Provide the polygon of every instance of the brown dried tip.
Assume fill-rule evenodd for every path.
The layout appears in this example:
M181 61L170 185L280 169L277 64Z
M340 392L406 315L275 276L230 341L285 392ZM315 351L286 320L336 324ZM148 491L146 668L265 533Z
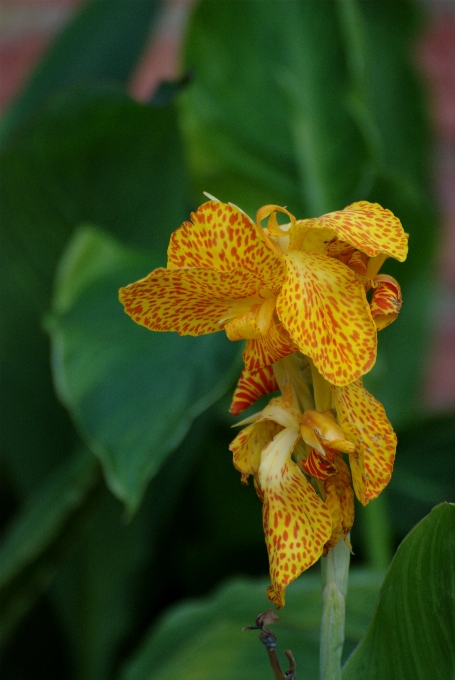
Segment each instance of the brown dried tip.
M255 621L255 626L244 627L241 631L250 630L264 630L265 626L270 625L274 623L279 620L279 617L273 609L269 609L264 612L258 615Z

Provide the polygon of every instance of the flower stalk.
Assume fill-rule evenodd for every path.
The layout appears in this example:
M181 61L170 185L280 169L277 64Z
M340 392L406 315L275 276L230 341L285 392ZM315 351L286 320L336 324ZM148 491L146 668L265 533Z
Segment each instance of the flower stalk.
M341 680L342 676L341 669L341 661L345 632L345 604L348 586L348 581L350 557L350 551L344 541L340 540L332 550L326 556L321 558L322 591L322 599L323 603L321 624L320 647L320 680Z

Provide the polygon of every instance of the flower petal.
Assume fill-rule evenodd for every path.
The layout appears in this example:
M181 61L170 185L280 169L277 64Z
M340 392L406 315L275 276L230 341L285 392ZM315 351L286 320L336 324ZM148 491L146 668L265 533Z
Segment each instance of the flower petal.
M285 274L284 268L280 260L267 245L266 241L258 234L257 227L251 219L235 206L215 201L208 201L199 207L191 216L192 222L184 222L181 227L172 234L168 250L168 268L203 268L226 272L235 269L242 269L256 273L261 281L271 288L279 288Z
M375 288L373 289L370 309L378 331L384 328L394 321L397 317L402 305L402 298L400 285L393 277L386 275L379 275L374 279Z
M272 393L278 391L279 387L277 383L271 366L266 366L254 374L249 373L244 367L235 389L230 409L230 413L235 416L239 414L254 403L261 397Z
M356 454L350 456L350 463L353 482L357 498L364 505L378 496L390 480L392 473L397 441L396 436L381 403L362 387L361 379L349 385L342 387L332 387L338 419L347 438L355 445Z
M292 341L289 335L283 327L281 323L276 324L273 320L266 335L260 338L248 340L243 355L243 359L246 369L253 374L262 369L266 366L270 366L280 359L285 357L294 352L299 348Z
M408 236L404 231L400 221L391 211L383 208L378 204L365 201L361 201L351 204L342 210L326 214L318 218L299 221L290 231L290 249L300 249L307 235L308 227L332 232L340 240L346 242L372 257L382 253L401 261L406 259L408 248Z
M119 290L119 298L125 307L125 311L137 323L155 331L175 331L182 335L199 335L219 331L223 327L219 321L227 316L236 299L254 296L258 285L257 275L244 270L234 270L227 272L221 272L205 269L165 269L161 268L153 271L146 277Z
M339 261L317 253L292 251L284 256L288 271L288 277L277 300L277 313L285 328L303 354L310 356L321 374L332 384L345 386L370 370L374 364L376 356L376 327L371 316L363 287L353 272Z
M241 479L242 483L247 484L249 475L253 475L255 479L255 483L258 494L262 499L262 495L258 484L258 474L261 456L263 450L283 428L273 421L268 420L254 423L241 431L231 443L229 448L233 455L233 460L234 466L241 474Z
M299 430L286 428L280 432L262 453L259 474L260 485L264 494L263 517L264 529L270 564L270 575L274 592L283 589L303 571L313 564L322 554L324 544L329 540L331 533L331 519L327 506L318 496L311 485L290 457L291 452L299 436Z

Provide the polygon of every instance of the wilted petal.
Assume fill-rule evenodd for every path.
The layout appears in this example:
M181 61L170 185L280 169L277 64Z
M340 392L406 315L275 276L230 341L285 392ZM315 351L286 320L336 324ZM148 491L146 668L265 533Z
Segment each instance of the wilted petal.
M261 397L279 390L279 387L277 383L271 366L266 366L254 374L249 373L245 368L243 369L235 390L230 409L231 414L235 416L239 414L254 403Z
M224 272L236 269L243 269L257 274L259 278L272 288L279 286L284 278L284 268L280 260L267 245L266 241L258 234L257 226L251 219L235 206L215 201L208 201L201 206L191 216L192 222L184 222L181 227L172 234L168 250L168 268L198 268L213 269Z
M277 300L277 313L285 328L302 353L311 357L319 372L331 383L337 385L349 384L370 370L375 363L377 337L376 328L371 315L363 286L351 270L336 259L315 253L293 251L284 256L288 272L288 277Z
M357 453L350 456L351 473L357 498L364 505L378 496L390 480L392 473L397 441L396 436L381 403L362 387L361 380L343 387L332 387L338 419L344 432L354 445Z
M370 309L378 331L384 328L394 321L397 317L402 305L402 300L401 289L398 283L393 277L386 275L378 275L374 281L375 286L372 293L372 297L370 305Z
M120 289L119 298L125 308L125 312L137 323L155 331L175 331L182 335L200 335L219 331L223 327L219 321L227 316L236 299L254 297L258 287L257 275L245 270L234 270L227 272L219 272L207 269L160 269L153 270L147 277Z
M259 472L260 485L264 495L263 515L264 529L270 564L270 575L273 587L268 595L275 598L276 591L281 591L303 571L313 564L322 554L324 544L329 540L331 533L331 519L327 506L317 495L313 488L291 458L290 455L300 435L299 430L285 429L276 436L263 452ZM279 606L279 598L273 601Z
M350 531L354 521L354 493L351 484L351 477L348 467L340 455L338 455L333 459L333 464L336 468L337 474L329 477L324 483L324 487L326 495L325 502L328 507L332 517L332 533L330 538L324 548L324 554L327 554L336 544L340 538L345 538Z
M351 204L342 210L326 214L318 218L298 221L290 233L290 249L301 249L304 244L304 239L308 239L308 227L325 231L324 240L329 241L328 235L331 234L340 240L348 243L369 256L373 257L381 253L401 261L406 259L408 248L408 238L402 227L400 220L390 211L383 208L378 204L365 201L361 201Z

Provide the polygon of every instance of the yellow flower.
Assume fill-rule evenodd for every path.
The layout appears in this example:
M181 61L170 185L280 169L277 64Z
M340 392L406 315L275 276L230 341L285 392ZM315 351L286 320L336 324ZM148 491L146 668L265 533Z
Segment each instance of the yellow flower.
M379 205L361 202L317 219L298 221L286 210L277 206L265 206L258 211L256 224L235 206L213 200L205 203L170 238L167 267L155 270L145 278L120 290L119 297L129 315L139 324L156 331L175 331L182 335L199 335L224 330L231 340L247 339L243 362L248 373L255 373L297 350L310 357L322 375L334 385L347 385L370 370L376 359L376 325L366 297L366 288L380 285L374 282L379 260L389 256L402 260L406 258L407 240L399 220ZM364 275L359 276L353 267L357 252L369 259ZM290 220L288 231L277 225L276 212L286 213ZM269 217L267 230L261 227L262 220ZM348 262L344 262L347 250L351 253ZM385 316L381 306L375 314Z
M389 482L392 474L397 442L397 438L383 406L363 387L361 378L346 386L331 385L320 376L316 370L308 380L312 385L315 396L322 391L325 405L335 411L338 424L343 432L343 437L353 445L353 455L349 456L354 489L358 500L364 505L377 497ZM272 367L266 367L252 376L244 369L237 384L230 411L234 415L238 415L241 411L250 406L258 399L279 389ZM303 438L322 455L322 451L316 444L314 439L310 441L308 431ZM294 362L294 355L285 360L288 369ZM274 365L276 371L283 360ZM290 369L294 373L299 370L295 367ZM321 431L316 425L312 430ZM326 439L335 439L326 435ZM313 423L317 422L313 416Z
M257 492L263 503L263 525L269 558L271 585L266 591L270 601L280 609L285 604L285 588L305 570L349 533L354 519L354 498L348 468L342 457L342 453L355 454L355 447L345 436L330 412L323 414L309 409L302 414L293 407L288 391L284 397L274 398L262 412L245 421L252 423L239 433L231 444L235 467L242 473L242 481L246 483L249 475L253 475ZM293 462L292 453L299 463Z

